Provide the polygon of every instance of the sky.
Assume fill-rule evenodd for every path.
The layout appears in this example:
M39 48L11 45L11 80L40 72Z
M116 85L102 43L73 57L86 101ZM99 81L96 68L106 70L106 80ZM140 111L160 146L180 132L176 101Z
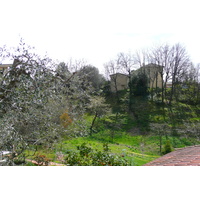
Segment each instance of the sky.
M35 47L37 52L41 54L47 53L51 58L66 62L71 58L76 59L84 59L89 63L100 69L100 73L104 73L104 69L103 64L115 58L119 52L133 53L137 50L148 48L156 44L168 43L172 45L179 42L185 46L192 60L195 64L200 63L200 59L199 50L200 46L199 9L199 4L198 0L106 0L31 0L5 0L0 0L0 13L1 17L0 40L0 46L7 45L8 47L17 46L22 37L27 44Z

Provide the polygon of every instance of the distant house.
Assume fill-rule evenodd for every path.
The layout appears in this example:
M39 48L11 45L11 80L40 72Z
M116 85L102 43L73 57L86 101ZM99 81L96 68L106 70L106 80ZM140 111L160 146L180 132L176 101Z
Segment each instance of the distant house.
M0 74L3 74L1 75L5 74L9 67L17 66L18 65L20 61L16 59L15 58L12 64L0 64Z
M136 70L134 70L130 73L133 75L137 75L139 73L144 73L148 78L148 87L151 88L162 88L162 83L163 81L161 76L162 68L164 67L154 64L150 63L152 64L145 65Z
M127 89L128 85L128 81L129 81L128 77L129 76L121 73L117 73L115 74L110 75L111 81L111 91L114 92L122 90Z
M162 70L162 66L161 66L154 64L150 63L152 64L145 65L136 70L132 70L131 73L132 78L135 74L136 76L140 73L145 73L147 76L149 81L148 86L150 88L162 88L162 84L163 82L161 75ZM111 81L111 91L114 92L126 89L128 88L129 77L125 74L118 73L110 75Z
M167 82L166 84L166 88L172 88L172 82Z
M2 74L6 73L6 72L9 66L10 67L14 64L0 64L0 74Z

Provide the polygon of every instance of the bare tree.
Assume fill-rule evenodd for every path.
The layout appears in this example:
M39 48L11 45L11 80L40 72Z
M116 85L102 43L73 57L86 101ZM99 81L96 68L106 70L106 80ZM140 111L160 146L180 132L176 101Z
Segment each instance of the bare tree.
M178 43L173 46L172 45L171 52L171 72L172 86L170 95L169 104L171 104L173 98L176 94L177 87L181 80L184 74L190 65L191 63L188 55L186 51L185 47Z
M140 68L141 67L145 65L145 64L149 64L150 63L149 58L149 51L147 48L146 50L144 49L140 50L137 50L135 53L134 57L134 61L137 66L138 64Z
M106 76L109 80L111 74L121 73L119 72L121 72L118 66L117 66L115 61L114 60L110 60L110 61L104 64L104 65Z
M131 72L135 67L135 61L134 57L131 53L127 53L121 52L117 55L116 59L109 62L104 65L105 67L106 72L107 76L110 75L111 79L111 83L112 87L110 88L114 88L118 101L119 99L118 93L119 89L125 89L129 87L129 83L131 80ZM130 87L129 89L131 89Z
M198 64L196 67L191 62L191 66L189 66L187 70L186 69L184 74L183 74L181 82L182 82L182 90L178 91L181 93L184 93L185 101L188 101L186 102L191 103L198 104L199 102L200 87L199 80L199 74L200 68Z
M200 102L200 64L198 64L197 67L197 102Z
M151 99L153 100L154 93L158 91L159 80L160 76L162 81L163 79L163 70L161 65L160 64L160 49L157 47L155 47L151 49L145 49L147 50L141 49L143 50L137 50L135 53L135 61L137 65L139 65L141 70L147 75L148 79L148 83L151 93ZM163 82L161 83L163 84ZM162 86L163 89L163 85ZM156 91L155 89L156 87Z
M117 56L115 60L111 60L108 62L104 64L105 69L107 77L111 75L112 74L122 73L123 74L128 74L130 77L131 72L135 67L135 60L134 56L130 53L126 53L120 52Z
M124 53L122 52L118 54L117 59L117 65L121 67L119 68L123 70L125 74L128 74L128 79L129 95L129 111L131 107L131 101L132 87L130 86L131 78L131 74L132 70L136 68L136 64L134 56L130 53Z
M166 84L168 81L170 77L170 72L171 66L170 68L171 63L169 59L170 57L169 58L170 53L170 49L169 45L166 44L164 45L154 47L150 50L149 57L149 61L159 66L161 66L159 72L161 76L162 82L162 102L164 102L164 89L166 95Z
M111 78L111 83L113 86L116 93L117 93L118 89L117 84L117 74L121 72L119 68L114 60L110 60L110 61L104 64L105 70L106 75L107 79L110 79L110 76L113 75Z
M88 63L85 59L75 59L71 58L67 61L69 62L64 63L60 63L62 68L64 64L65 65L64 68L68 70L67 71L71 72L72 73L76 72L80 70L85 66L89 64Z
M167 44L162 45L152 48L149 54L149 61L159 66L161 66L159 72L161 76L163 81L162 86L162 102L164 101L164 97L166 97L166 85L168 81L172 81L172 90L171 88L169 103L171 104L173 97L176 93L177 87L176 87L181 80L183 76L186 72L191 63L188 55L185 48L180 44L178 43L172 46L171 46Z
M123 72L126 74L128 73L129 77L131 75L131 71L135 68L135 61L134 56L130 53L126 53L120 52L117 56L117 64L118 66L122 71Z

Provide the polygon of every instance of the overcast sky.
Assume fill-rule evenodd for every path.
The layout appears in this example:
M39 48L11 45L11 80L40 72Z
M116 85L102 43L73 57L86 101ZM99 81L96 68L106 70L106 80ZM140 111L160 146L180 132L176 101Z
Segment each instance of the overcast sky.
M50 57L62 61L66 61L71 57L75 59L79 59L84 58L91 64L99 68L102 73L104 71L103 64L116 57L117 53L122 52L130 52L134 53L137 49L145 48L153 46L154 44L166 42L173 44L179 42L186 46L186 48L194 63L200 63L200 57L199 53L200 43L200 32L199 23L200 17L198 0L117 0L33 0L0 0L0 13L1 17L0 40L0 45L15 46L18 44L21 37L29 44L36 47L37 51L41 53L47 52Z

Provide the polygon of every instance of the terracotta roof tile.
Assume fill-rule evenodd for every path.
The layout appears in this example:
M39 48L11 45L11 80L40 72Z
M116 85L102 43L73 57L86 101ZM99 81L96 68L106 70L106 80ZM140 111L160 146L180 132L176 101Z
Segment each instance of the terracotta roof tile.
M179 149L165 155L159 158L144 165L145 166L200 166L200 145L195 145L197 146L192 146Z

